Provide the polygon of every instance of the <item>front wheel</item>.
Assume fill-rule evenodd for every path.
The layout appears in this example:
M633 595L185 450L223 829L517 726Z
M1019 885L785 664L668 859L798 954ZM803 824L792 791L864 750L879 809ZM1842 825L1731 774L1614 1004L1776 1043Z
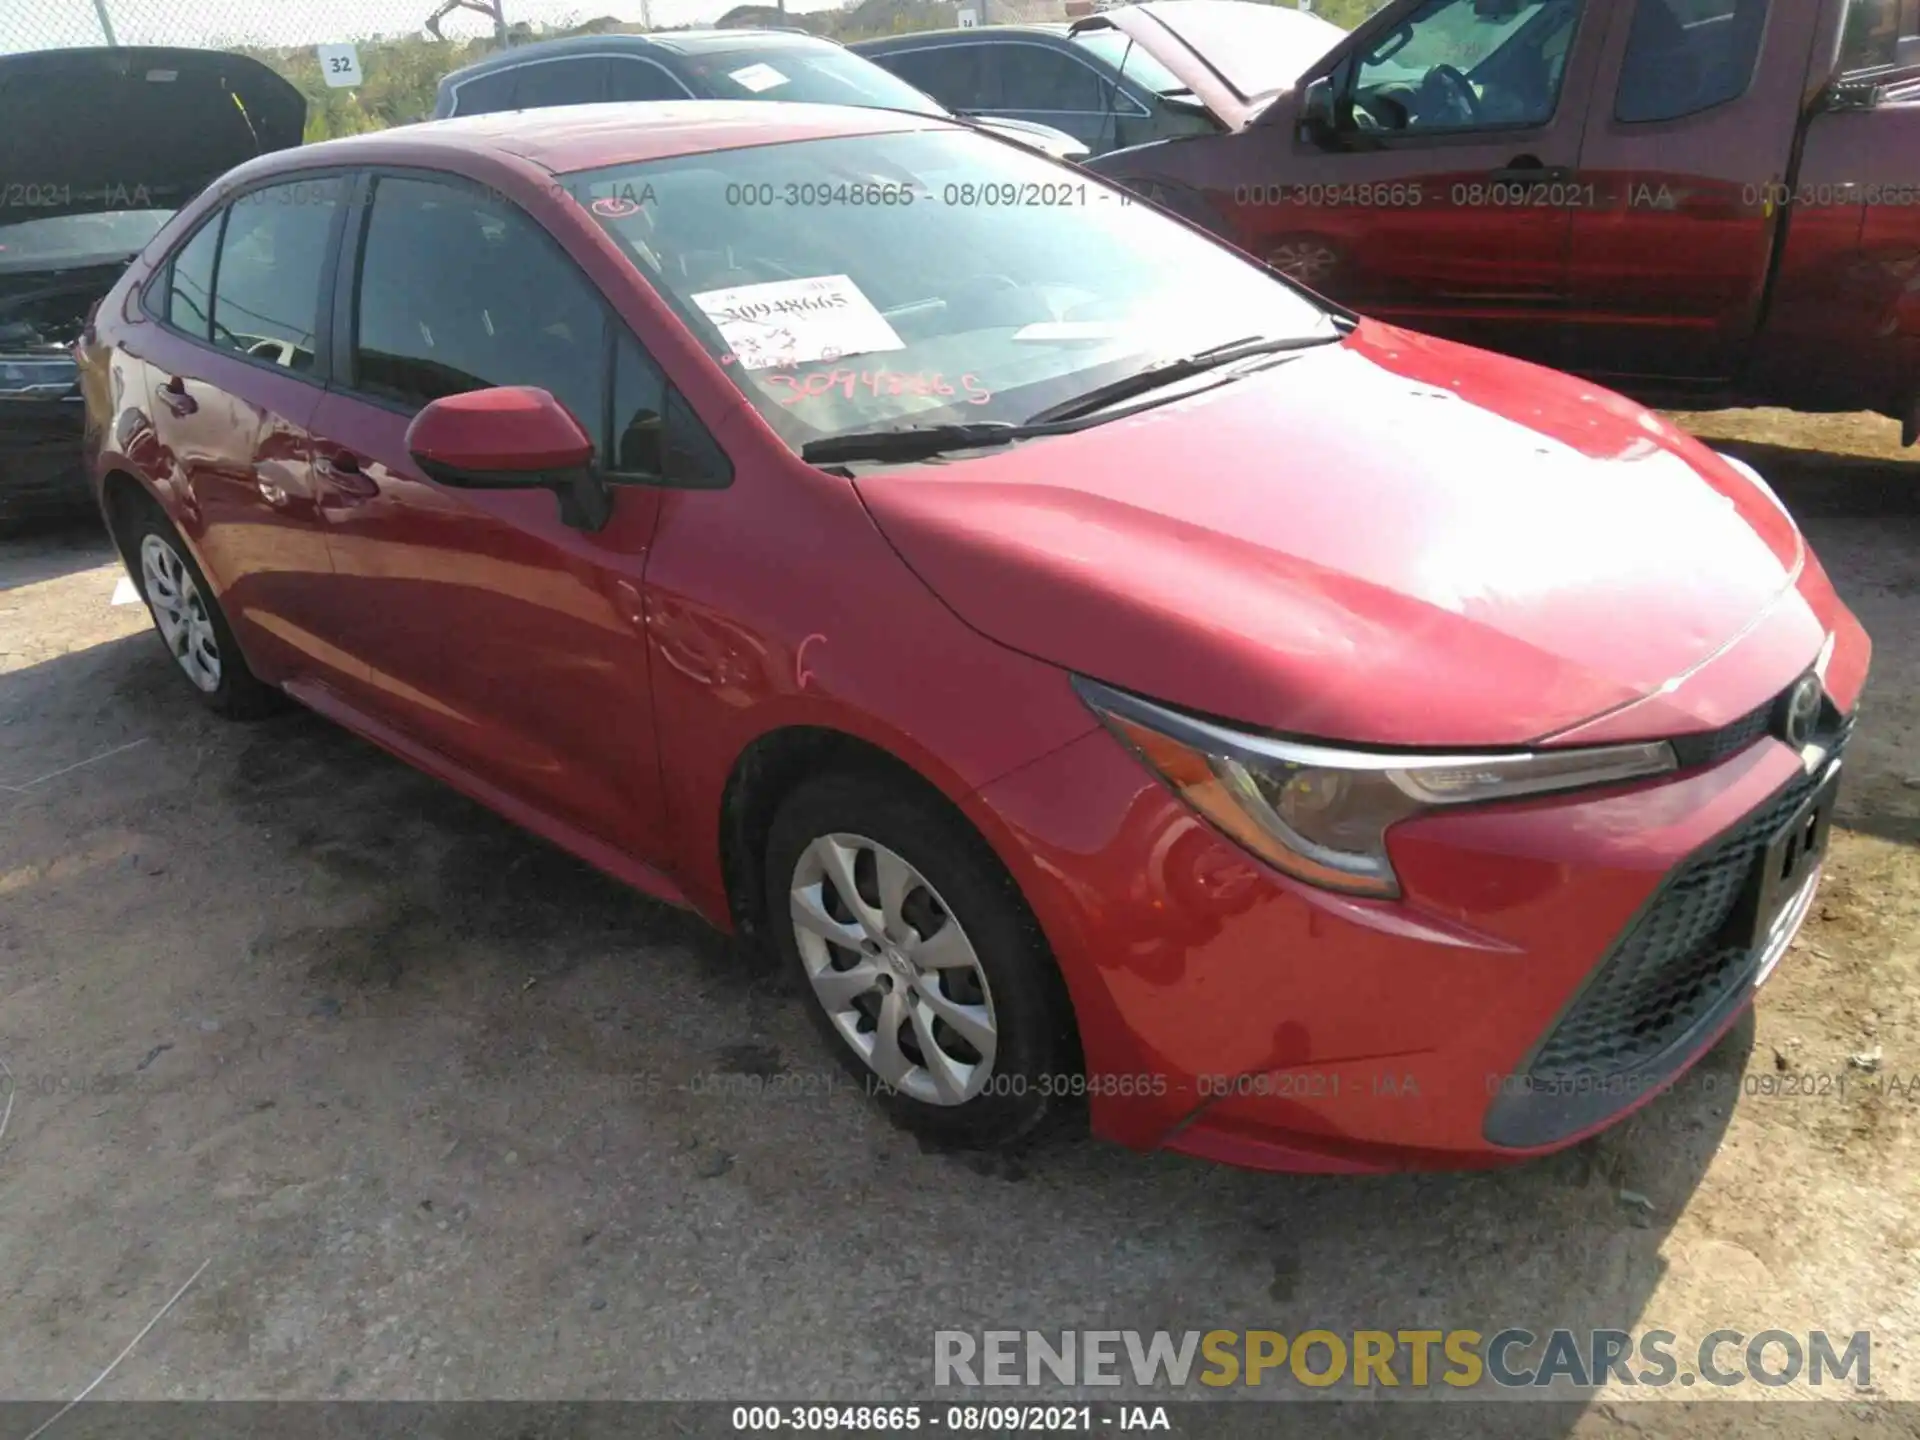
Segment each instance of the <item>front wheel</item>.
M842 773L807 782L782 805L771 830L766 865L768 911L780 957L800 982L810 1014L841 1062L902 1126L939 1142L966 1148L999 1148L1029 1138L1062 1110L1078 1073L1064 993L1047 947L1004 871L976 833L938 803L878 777Z

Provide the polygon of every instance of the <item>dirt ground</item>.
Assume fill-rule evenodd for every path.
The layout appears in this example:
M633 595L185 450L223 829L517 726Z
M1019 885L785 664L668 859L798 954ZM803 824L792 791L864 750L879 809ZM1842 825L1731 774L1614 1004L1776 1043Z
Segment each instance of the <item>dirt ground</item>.
M1014 1165L923 1153L853 1093L754 1096L750 1077L833 1074L794 998L692 919L640 899L308 714L234 727L201 713L133 606L112 606L117 565L90 527L0 542L0 1056L13 1082L0 1127L0 1397L67 1400L87 1385L190 1279L186 1291L95 1394L112 1398L926 1397L936 1329L1586 1327L1873 1332L1872 1391L1848 1395L1850 1433L1910 1433L1920 1381L1920 627L1920 462L1886 422L1745 412L1688 419L1770 475L1878 645L1827 883L1815 915L1744 1025L1671 1095L1579 1151L1494 1174L1338 1180L1253 1175L1071 1139ZM1625 1396L1607 1396L1574 1429L1677 1433Z

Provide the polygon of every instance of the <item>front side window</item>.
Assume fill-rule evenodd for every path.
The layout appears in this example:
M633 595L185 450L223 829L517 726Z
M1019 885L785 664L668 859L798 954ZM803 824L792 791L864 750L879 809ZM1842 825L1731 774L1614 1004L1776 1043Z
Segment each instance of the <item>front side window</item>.
M994 46L989 58L999 76L1002 107L1014 111L1105 112L1107 96L1095 70L1072 57L1037 44L1020 42Z
M197 338L210 339L213 280L224 211L209 218L175 255L172 262L165 317L169 324Z
M1150 364L1253 338L1335 339L1339 330L1320 306L1243 257L1085 176L970 132L943 128L732 149L571 174L565 184L782 438L797 449L811 440L899 425L975 421L1019 421Z
M1851 0L1844 23L1840 67L1843 73L1920 66L1920 0Z
M985 46L957 43L886 54L880 63L904 80L956 111L987 109L997 104L997 96L987 90L983 77L982 54Z
M213 340L218 345L295 370L312 369L330 233L346 182L334 176L265 187L238 197L231 205L221 245L213 308Z
M639 102L689 98L686 87L659 65L646 59L613 57L608 60L606 100L613 102Z
M636 339L622 329L615 349L611 439L604 468L610 479L656 480L671 475L678 485L724 485L731 477L731 464L683 398Z
M1350 99L1350 123L1358 129L1425 132L1542 125L1551 120L1557 106L1571 41L1580 10L1580 0L1514 0L1491 4L1484 0L1431 0L1357 59Z
M443 396L494 386L527 385L546 389L562 402L592 436L603 430L606 315L599 294L533 220L499 198L452 182L383 176L377 181L366 225L355 306L354 385L362 392L415 410Z
M1638 0L1617 91L1615 119L1628 123L1667 121L1699 113L1742 97L1751 85L1770 0Z
M596 57L540 61L517 67L513 108L523 110L600 102L602 97L604 61Z
M891 109L920 114L943 114L942 107L901 78L864 57L832 45L759 45L696 54L682 62L703 94L711 98L737 100L757 99Z

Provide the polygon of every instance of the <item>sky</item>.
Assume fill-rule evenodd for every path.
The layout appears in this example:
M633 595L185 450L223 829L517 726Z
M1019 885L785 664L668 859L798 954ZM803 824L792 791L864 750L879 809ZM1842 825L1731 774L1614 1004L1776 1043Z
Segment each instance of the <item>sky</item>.
M120 45L163 44L198 46L311 44L417 32L440 0L98 0L105 7ZM504 0L506 20L565 25L606 16L637 23L649 14L653 25L708 24L733 7L737 0L644 0L583 0ZM93 0L0 0L0 53L73 45L105 43ZM456 10L441 23L447 36L486 34L492 27L479 14ZM830 8L840 0L787 0L794 13Z

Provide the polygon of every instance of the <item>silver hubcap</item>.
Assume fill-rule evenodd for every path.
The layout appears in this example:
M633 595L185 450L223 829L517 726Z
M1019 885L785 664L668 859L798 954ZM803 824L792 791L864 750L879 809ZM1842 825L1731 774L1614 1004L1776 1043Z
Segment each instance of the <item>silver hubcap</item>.
M800 857L791 881L791 915L799 950L814 992L840 1034L884 1083L918 1100L942 1106L961 1105L980 1093L991 1075L997 1045L994 1012L987 980L970 939L929 882L904 857L865 837L841 833L816 838Z
M189 679L203 692L216 692L221 682L221 660L207 605L183 560L165 540L153 534L143 538L140 554L144 593L160 634Z
M1335 268L1337 257L1328 247L1309 243L1295 243L1279 246L1270 257L1270 263L1283 274L1305 282L1323 278Z

